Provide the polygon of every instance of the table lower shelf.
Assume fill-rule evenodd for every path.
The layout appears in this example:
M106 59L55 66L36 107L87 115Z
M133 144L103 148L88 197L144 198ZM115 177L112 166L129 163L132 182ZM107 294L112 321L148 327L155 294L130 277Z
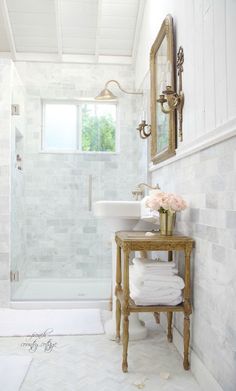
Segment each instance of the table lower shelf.
M183 302L175 306L167 305L136 305L134 301L129 296L129 306L128 308L130 312L184 312L184 304ZM124 297L123 290L117 290L116 295L121 304L121 307L124 303Z

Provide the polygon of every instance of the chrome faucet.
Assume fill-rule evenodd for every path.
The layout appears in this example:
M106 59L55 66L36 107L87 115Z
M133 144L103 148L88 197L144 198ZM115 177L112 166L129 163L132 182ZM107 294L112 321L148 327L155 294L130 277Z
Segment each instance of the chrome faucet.
M136 186L136 187L132 192L132 194L136 201L143 198L145 194L144 189L146 187L153 190L160 189L159 184L154 185L154 186L144 183L141 183Z

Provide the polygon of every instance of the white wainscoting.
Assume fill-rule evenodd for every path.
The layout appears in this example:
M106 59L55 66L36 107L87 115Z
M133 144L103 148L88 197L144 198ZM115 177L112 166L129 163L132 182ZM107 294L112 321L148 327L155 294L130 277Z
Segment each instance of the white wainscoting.
M224 124L202 136L201 136L192 142L182 148L177 149L175 156L167 160L155 165L151 163L149 166L149 172L152 172L162 167L166 166L175 162L179 160L201 151L214 145L227 140L231 138L236 136L236 117Z

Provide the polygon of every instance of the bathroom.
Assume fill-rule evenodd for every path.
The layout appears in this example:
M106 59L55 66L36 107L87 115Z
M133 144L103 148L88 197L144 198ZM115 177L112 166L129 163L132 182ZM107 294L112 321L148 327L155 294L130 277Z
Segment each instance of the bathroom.
M0 0L0 302L1 321L0 330L0 390L62 391L123 389L214 391L234 391L236 386L236 312L234 306L235 289L236 223L236 120L235 75L236 0L96 0ZM190 317L190 371L182 367L183 341L183 314L173 314L173 344L166 341L166 314L142 313L130 316L129 373L121 372L122 345L109 337L108 324L114 328L116 302L115 291L116 267L116 251L115 232L122 230L151 231L158 227L153 217L134 214L143 197L151 194L150 189L140 183L182 196L188 207L177 214L175 231L195 240L191 258L191 285L192 313ZM172 15L173 35L170 81L178 95L184 97L170 115L175 126L170 127L169 151L164 157L156 151L157 132L153 104L160 110L160 99L155 82L157 74L152 61L151 49L160 36L167 15ZM107 88L117 97L112 100L96 99L107 84ZM183 276L182 263L183 255L174 250L174 261L179 264L179 273ZM146 336L131 338L136 326L143 329ZM109 129L105 139L100 123L104 118ZM178 73L176 57L182 55L183 69ZM33 349L29 342L33 335L36 342ZM166 122L167 115L161 112L160 117ZM11 384L13 370L17 375ZM157 96L153 102L153 90ZM45 347L50 345L48 355ZM76 329L77 320L81 327Z

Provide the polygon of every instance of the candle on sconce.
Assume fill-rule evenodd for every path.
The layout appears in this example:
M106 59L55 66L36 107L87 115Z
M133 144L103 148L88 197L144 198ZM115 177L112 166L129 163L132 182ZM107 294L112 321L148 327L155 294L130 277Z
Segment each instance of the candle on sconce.
M172 85L171 70L171 64L169 60L167 62L167 66L166 68L167 70L166 74L167 82L167 86L171 86Z
M146 120L146 112L144 109L141 113L140 120L140 124L141 122Z
M167 90L166 89L166 85L164 72L162 72L161 80L160 85L160 90L159 94L162 95L163 95L163 91Z
M163 95L163 90L164 92L166 88L166 84L164 80L162 80L160 84L160 95Z

